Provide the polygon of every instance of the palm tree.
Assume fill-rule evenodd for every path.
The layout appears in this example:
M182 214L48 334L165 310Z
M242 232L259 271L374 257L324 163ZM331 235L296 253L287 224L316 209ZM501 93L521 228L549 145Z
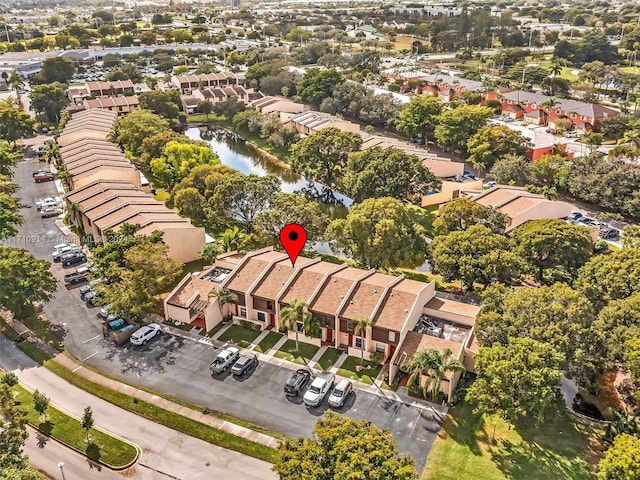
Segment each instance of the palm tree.
M354 334L357 336L362 337L363 341L361 352L361 366L364 362L364 354L366 339L367 329L373 325L373 321L371 319L361 316L355 321L355 325Z
M410 388L417 382L420 387L422 375L429 369L432 362L432 350L422 350L417 352L416 352L409 362L409 368L410 376L407 382L407 387ZM427 396L428 383L425 383L422 394L426 398Z
M71 184L72 174L67 170L64 167L59 170L57 174L58 178L63 184L66 188L67 191L71 190Z
M555 77L559 76L562 72L562 68L560 64L558 63L554 63L551 68L551 72L554 77Z
M216 298L218 299L221 315L225 316L223 309L224 306L237 301L238 299L238 295L226 288L221 289L215 289L210 292L208 296L209 299Z
M427 393L431 392L431 401L437 401L442 381L448 372L456 373L466 371L465 367L459 360L451 358L452 353L450 349L446 348L443 352L433 349L418 351L412 359L409 366L411 373L407 385L409 388L417 381L419 385L422 374L428 377L422 391L424 397L427 398Z
M12 89L16 91L18 98L20 98L19 93L19 92L23 85L23 80L20 74L15 70L13 70L10 75L8 80L10 85Z
M321 338L321 325L320 320L312 315L308 315L310 316L305 317L303 325L303 330L306 336L316 338Z
M71 223L76 223L78 214L82 212L82 205L76 202L69 204L67 211L68 216L74 221Z
M308 306L305 302L294 299L289 305L281 310L280 315L280 328L285 329L294 330L295 334L296 350L299 350L298 331L299 333L298 324L301 323L304 325L309 324L310 320L307 318L312 316L308 310Z
M238 226L235 226L226 230L222 235L219 242L223 252L228 252L242 249L246 240L246 234L242 232Z
M53 164L56 168L60 169L60 150L58 144L54 141L47 141L44 145L41 153L44 158L48 163Z
M438 350L433 350L432 363L429 372L429 382L431 386L432 401L436 402L442 381L448 372L455 373L462 373L466 371L465 367L459 360L451 358L453 353L450 349L446 348L443 353Z

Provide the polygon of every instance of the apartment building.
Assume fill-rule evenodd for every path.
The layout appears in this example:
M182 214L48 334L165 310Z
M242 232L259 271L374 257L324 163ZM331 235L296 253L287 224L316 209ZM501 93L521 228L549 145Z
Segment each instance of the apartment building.
M447 349L472 369L474 364L467 356L473 354L474 343L473 328L481 307L471 303L447 298L435 291L435 282L426 283L367 270L300 257L293 267L287 255L268 248L241 255L233 253L220 256L215 265L196 275L187 275L164 301L165 318L199 326L209 331L223 320L223 314L229 314L234 322L249 322L257 325L262 329L279 330L280 311L295 300L306 302L312 315L319 320L321 331L320 338L307 337L298 325L299 341L338 348L353 356L364 355L367 359L375 352L380 353L389 363L392 378L399 370L406 371L410 360L417 350L424 348ZM216 296L210 293L225 289L237 295L236 301L221 309ZM371 319L373 323L365 332L356 335L357 320L362 317ZM449 395L455 385L457 377L444 384L443 391ZM290 338L295 338L295 332L289 331Z
M219 72L221 73L198 74L194 74L174 76L171 79L171 84L180 90L181 94L187 94L196 89L201 89L209 87L216 88L224 87L234 85L240 85L244 83L244 74L241 73L235 74L231 72Z
M204 228L193 226L189 219L180 216L173 210L166 207L164 203L155 200L149 193L148 183L117 145L106 139L118 117L116 112L99 109L92 109L75 113L66 125L57 140L60 150L61 161L69 177L64 180L69 192L65 195L70 218L87 236L91 235L96 243L108 242L107 232L118 232L124 224L139 225L138 233L144 235L159 231L163 231L163 239L169 248L169 255L185 263L196 259L205 242Z

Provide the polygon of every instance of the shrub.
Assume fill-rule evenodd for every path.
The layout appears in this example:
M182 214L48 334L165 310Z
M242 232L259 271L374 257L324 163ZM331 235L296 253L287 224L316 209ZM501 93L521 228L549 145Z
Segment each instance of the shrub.
M10 372L3 374L0 378L0 383L5 384L11 387L15 386L18 382L18 378L15 373L11 372Z

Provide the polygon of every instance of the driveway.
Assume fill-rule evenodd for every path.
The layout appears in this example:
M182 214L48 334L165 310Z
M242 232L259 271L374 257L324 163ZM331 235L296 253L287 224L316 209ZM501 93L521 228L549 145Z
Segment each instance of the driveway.
M47 317L65 330L64 345L72 355L120 379L196 403L205 407L235 416L292 436L310 436L315 423L328 407L308 409L298 400L289 400L284 396L283 387L292 370L262 362L253 374L241 382L233 378L212 378L207 367L216 355L216 347L203 343L171 335L161 335L140 348L131 345L117 346L103 339L96 308L89 308L81 301L76 287L68 289L61 283L56 295L43 309ZM421 471L442 423L442 414L433 408L420 408L389 400L368 392L358 391L341 413L356 419L366 418L379 427L388 428L392 433L401 451L412 455ZM33 207L22 211L25 219L13 244L29 249L36 257L49 260L53 245L66 240L55 225L53 219L41 219ZM53 183L35 184L30 176L34 166L25 160L17 167L16 180L22 187L19 192L25 204L30 205L38 198L56 194ZM53 264L52 271L61 280L65 271L59 264Z

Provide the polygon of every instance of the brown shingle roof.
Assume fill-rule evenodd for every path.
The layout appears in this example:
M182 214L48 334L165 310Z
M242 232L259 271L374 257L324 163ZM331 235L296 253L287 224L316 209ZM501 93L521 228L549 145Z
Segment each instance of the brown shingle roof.
M477 305L470 304L447 299L436 296L429 300L425 306L427 308L455 314L468 317L470 318L473 324L480 311L481 307Z
M259 275L263 274L270 262L283 257L283 253L272 251L267 251L250 258L238 269L234 273L232 277L226 285L227 288L241 293L246 293L249 288L258 277Z
M337 272L331 275L323 286L314 300L309 306L309 309L329 315L335 315L341 303L356 279L366 271L349 267Z
M261 279L257 287L251 294L255 296L270 300L275 300L278 294L290 278L294 271L289 258L274 264L269 270ZM313 261L312 259L299 257L296 262L296 266L302 266Z
M420 291L425 288L428 284L408 279L404 279L389 290L373 320L375 325L389 330L400 331L404 324L410 311L413 306Z
M321 261L300 270L295 278L288 287L286 292L282 296L281 301L286 304L290 303L294 298L305 302L309 301L312 294L328 272L337 268L337 265Z
M189 308L194 301L203 300L208 300L208 295L216 285L214 282L204 280L193 274L170 299L168 299L167 303L184 308ZM190 302L189 301L198 292L198 296Z
M371 318L375 308L383 294L386 286L395 281L397 281L397 277L392 276L379 273L375 273L367 277L358 284L349 297L345 306L339 314L340 317L354 320L362 316L366 318Z

